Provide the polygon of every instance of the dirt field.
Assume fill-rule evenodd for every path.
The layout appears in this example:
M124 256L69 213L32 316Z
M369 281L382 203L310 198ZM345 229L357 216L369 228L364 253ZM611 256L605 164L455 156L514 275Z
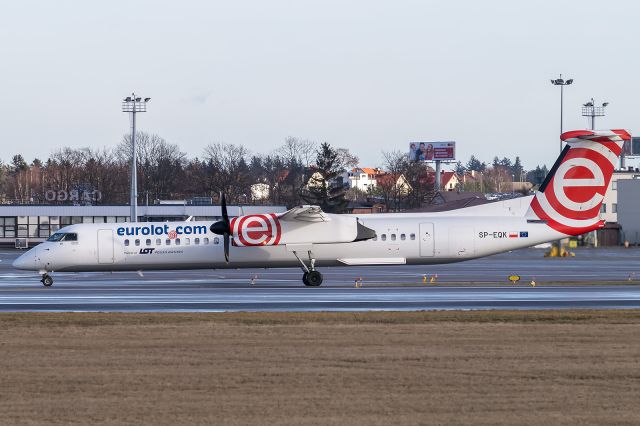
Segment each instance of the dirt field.
M640 416L640 311L582 312L530 312L282 314L0 314L0 424L66 423L71 424L331 424L339 425L464 423L487 424L639 424Z

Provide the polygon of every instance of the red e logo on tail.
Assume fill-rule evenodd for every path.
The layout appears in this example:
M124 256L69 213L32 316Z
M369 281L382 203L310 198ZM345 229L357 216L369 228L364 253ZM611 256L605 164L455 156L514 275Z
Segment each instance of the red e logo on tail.
M599 213L602 202L614 169L613 165L609 159L601 153L602 148L594 144L594 149L583 147L571 148L557 169L543 193L538 193L532 202L531 206L537 216L548 221L549 226L560 232L570 235L577 235L598 228L600 224Z

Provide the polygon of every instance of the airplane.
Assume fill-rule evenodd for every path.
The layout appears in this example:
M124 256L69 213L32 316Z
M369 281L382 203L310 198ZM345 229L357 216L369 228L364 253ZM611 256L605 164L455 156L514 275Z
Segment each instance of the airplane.
M300 206L283 213L243 215L229 219L225 198L221 196L222 220L213 223L200 221L128 223L75 224L60 229L47 240L18 257L12 264L17 269L38 271L44 286L52 286L52 272L114 271L290 267L301 266L303 284L313 287L321 285L323 277L317 267L365 265L438 264L469 260L581 234L601 228L605 224L598 214L624 142L631 139L627 130L580 130L565 132L561 136L566 145L537 192L530 196L438 213L328 214L316 206Z

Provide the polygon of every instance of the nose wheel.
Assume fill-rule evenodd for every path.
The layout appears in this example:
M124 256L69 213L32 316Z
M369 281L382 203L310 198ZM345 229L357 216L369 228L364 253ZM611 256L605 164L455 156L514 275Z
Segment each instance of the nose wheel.
M45 273L45 274L42 275L42 279L41 280L42 284L46 287L48 287L52 286L53 282L53 278L49 275Z

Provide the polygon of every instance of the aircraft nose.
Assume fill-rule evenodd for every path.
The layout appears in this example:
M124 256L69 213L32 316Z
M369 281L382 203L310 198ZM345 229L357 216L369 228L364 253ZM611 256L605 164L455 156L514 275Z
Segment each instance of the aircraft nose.
M12 264L13 267L17 269L28 270L32 270L37 269L36 264L36 254L35 252L36 248L34 248L16 258Z

